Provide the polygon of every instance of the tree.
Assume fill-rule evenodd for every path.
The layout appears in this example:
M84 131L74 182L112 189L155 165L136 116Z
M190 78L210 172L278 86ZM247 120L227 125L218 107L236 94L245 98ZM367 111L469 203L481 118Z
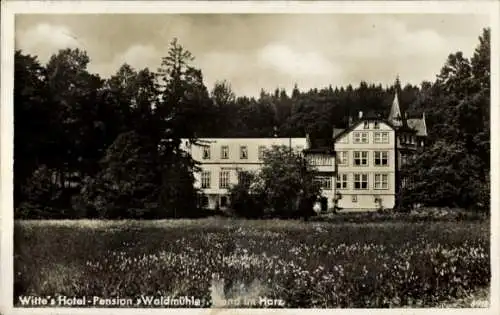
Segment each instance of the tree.
M48 162L49 158L47 150L48 137L51 133L51 126L50 122L52 113L47 106L47 97L45 77L45 68L41 66L36 57L25 55L20 51L16 51L14 61L15 74L14 75L14 175L14 206L16 207L28 198L23 192L23 188L36 169L41 165Z
M156 120L158 124L159 136L158 143L162 177L160 195L161 206L173 216L178 216L189 211L194 211L196 207L197 193L194 187L194 179L193 172L197 171L196 163L189 154L181 149L182 138L188 138L189 142L196 143L199 134L205 132L211 125L206 122L211 123L211 102L208 91L203 83L203 77L201 71L190 65L194 58L190 52L184 48L174 39L171 43L167 56L163 58L158 74L160 96L155 111Z
M417 103L430 115L428 120L430 136L434 143L423 151L417 154L415 159L405 166L403 173L413 184L406 190L404 198L410 204L417 200L425 205L446 206L487 209L489 205L490 174L489 147L489 108L490 104L489 81L490 74L489 67L489 30L485 29L480 39L480 44L477 48L471 61L464 57L461 52L450 54L447 61L441 70L434 84L425 88L420 94Z
M154 148L151 148L151 141L133 131L129 132L120 134L114 142L108 149L105 156L101 161L102 171L94 177L87 177L84 186L81 191L81 198L78 204L88 216L111 219L126 218L156 218L161 216L158 210L158 197L159 178L157 169L158 163Z
M86 68L90 60L85 51L77 49L64 49L51 57L46 67L47 71L48 101L53 116L51 122L53 132L50 136L50 149L53 155L50 163L54 168L59 170L60 186L66 190L66 180L68 176L76 176L75 180L79 181L86 175L94 172L102 153L97 145L99 140L94 131L97 127L95 123L96 117L96 101L103 84L102 80L96 75L90 74Z
M432 146L421 151L406 165L402 173L403 176L410 179L411 184L409 190L405 197L404 204L408 205L418 203L429 206L450 207L462 207L466 208L478 206L482 201L478 200L481 194L483 180L480 176L480 172L481 164L477 156L468 154L467 150L462 144L458 143L451 144L444 140L440 140L435 142Z
M261 210L265 216L286 218L301 217L307 218L313 214L313 205L320 195L321 191L319 184L314 180L315 176L315 170L301 154L290 150L287 146L274 146L272 149L265 151L263 159L263 167L256 175L252 176L248 184L243 184L238 186L232 190L232 195L240 198L234 201L236 206L244 203L245 198L250 197L248 203L261 208L253 209L241 207L246 214L254 212L258 214Z
M255 185L259 175L249 172L239 172L239 183L229 189L231 208L236 216L247 218L259 218L263 217L265 205L262 201L264 198L264 190L255 189Z
M234 123L236 115L235 106L236 97L231 87L230 83L224 80L225 81L217 81L214 86L211 92L211 98L214 106L213 111L215 112L214 127L210 133L213 137L222 136L230 130L235 129L237 125Z
M477 119L479 129L472 140L475 145L475 152L482 159L485 170L484 175L488 181L489 180L490 160L490 82L491 78L490 63L490 29L488 28L483 30L483 34L479 38L480 44L475 50L474 54L471 60L473 81L474 81L477 91L473 99L474 105L477 109L476 113L479 118Z

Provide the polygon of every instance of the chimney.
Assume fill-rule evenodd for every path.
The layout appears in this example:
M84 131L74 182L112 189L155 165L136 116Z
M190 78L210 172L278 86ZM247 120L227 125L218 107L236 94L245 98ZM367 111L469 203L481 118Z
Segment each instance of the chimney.
M361 111L359 111L358 116L359 119L362 119L363 115L363 112Z
M350 115L348 118L348 128L352 126L353 120L353 119Z

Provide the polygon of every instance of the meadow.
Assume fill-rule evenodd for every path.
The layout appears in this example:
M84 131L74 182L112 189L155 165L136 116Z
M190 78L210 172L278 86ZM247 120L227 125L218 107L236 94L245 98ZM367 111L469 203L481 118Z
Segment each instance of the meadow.
M225 307L229 301L233 301L232 307L262 307L262 304L245 304L241 301L259 301L260 296L281 302L264 305L270 307L307 308L438 307L453 299L466 298L478 290L486 291L490 284L490 250L489 222L390 222L365 224L266 220L241 220L218 218L193 220L121 221L15 221L14 233L14 305L20 306L19 295L79 297L83 296L114 297L135 299L139 296L172 297L191 296L201 300L201 307Z

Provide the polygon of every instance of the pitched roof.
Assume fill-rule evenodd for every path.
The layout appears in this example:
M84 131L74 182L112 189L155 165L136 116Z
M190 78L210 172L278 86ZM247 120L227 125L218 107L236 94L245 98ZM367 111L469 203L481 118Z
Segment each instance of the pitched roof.
M344 129L340 132L336 134L333 138L334 142L342 136L353 130L358 126L365 121L373 120L376 121L382 122L386 124L394 130L397 128L389 121L382 119L360 119L352 124L349 128ZM334 131L335 133L335 128Z
M338 128L334 128L333 131L333 137L331 138L335 138L338 134L342 133L345 129Z
M407 122L408 126L416 131L416 135L419 136L427 136L427 131L425 122L425 118L409 118L411 119L407 119Z
M394 96L393 102L392 104L388 118L388 119L392 124L397 126L402 124L402 120L401 122L402 117L400 109L398 97L397 92L396 92Z

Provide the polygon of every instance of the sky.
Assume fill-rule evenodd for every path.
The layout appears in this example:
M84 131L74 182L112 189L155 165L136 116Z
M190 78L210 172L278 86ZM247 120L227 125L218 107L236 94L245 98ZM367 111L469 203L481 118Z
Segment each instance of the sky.
M361 81L387 86L392 84L398 74L402 83L419 85L424 80L433 81L451 52L461 51L468 57L472 56L483 28L489 26L488 16L468 14L290 14L131 14L62 14L56 15L43 14L15 15L15 46L24 52L37 56L42 63L47 62L51 55L64 48L81 48L86 50L90 58L89 71L107 77L115 73L122 64L127 63L137 69L148 68L156 72L171 40L176 37L181 45L195 56L194 65L202 70L206 86L211 90L217 80L228 80L237 96L258 96L261 89L272 91L279 87L290 91L296 83L301 90L331 86L359 85Z

